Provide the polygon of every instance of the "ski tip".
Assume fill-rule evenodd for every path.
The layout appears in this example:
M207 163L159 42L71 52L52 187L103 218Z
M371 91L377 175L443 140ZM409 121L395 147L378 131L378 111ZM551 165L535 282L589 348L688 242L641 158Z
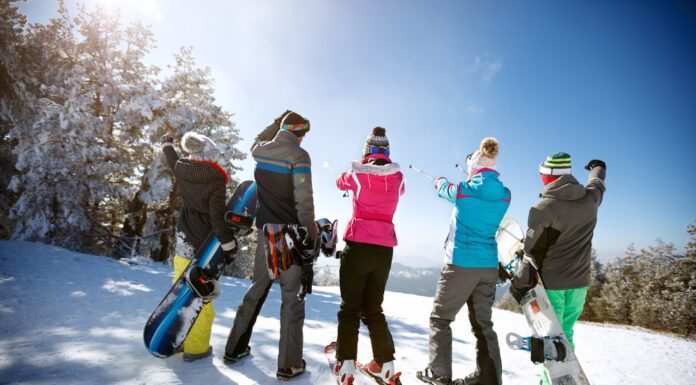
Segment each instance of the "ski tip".
M322 163L323 167L328 168L329 164L327 161L325 161Z

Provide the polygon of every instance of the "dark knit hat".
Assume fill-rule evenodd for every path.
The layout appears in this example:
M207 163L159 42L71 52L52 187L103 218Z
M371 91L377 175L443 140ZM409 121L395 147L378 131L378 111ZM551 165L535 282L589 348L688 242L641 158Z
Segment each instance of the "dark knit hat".
M539 169L540 174L551 177L558 177L556 176L571 174L571 156L567 153L563 152L559 152L548 156L544 163L540 164Z
M388 157L390 153L389 146L389 142L387 137L385 128L377 126L373 130L371 134L367 137L364 148L363 154L363 158L375 154L382 154Z
M289 131L293 133L299 137L303 137L310 129L310 122L306 119L300 115L292 111L288 110L281 116L279 125L281 129Z

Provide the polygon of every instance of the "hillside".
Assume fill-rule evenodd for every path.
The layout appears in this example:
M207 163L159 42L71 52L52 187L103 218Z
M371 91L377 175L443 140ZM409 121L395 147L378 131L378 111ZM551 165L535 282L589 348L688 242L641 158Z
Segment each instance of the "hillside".
M222 295L215 303L217 315L211 343L215 349L213 357L193 363L182 362L180 354L164 360L150 356L143 345L142 332L146 319L171 285L172 269L162 264L133 261L129 263L78 253L39 243L0 241L0 360L0 382L31 384L274 384L275 379L280 299L278 289L273 288L260 315L251 340L252 356L233 366L225 366L221 360L227 335L239 303L249 285L249 280L222 278ZM668 384L683 385L696 383L696 342L641 329L580 322L576 330L577 353L592 384ZM427 364L428 317L432 303L431 297L393 292L386 292L384 308L397 347L397 369L404 371L404 384L418 383L412 375ZM295 384L332 384L322 349L336 335L336 314L340 301L337 287L315 287L315 291L307 300L304 355L308 365L308 373L290 383ZM462 377L472 370L474 363L474 344L464 309L453 326L455 374ZM532 365L526 355L501 346L505 384L535 384L541 369ZM502 342L507 331L528 334L522 315L495 309L494 314L495 327ZM358 359L365 361L371 359L367 330L362 328Z

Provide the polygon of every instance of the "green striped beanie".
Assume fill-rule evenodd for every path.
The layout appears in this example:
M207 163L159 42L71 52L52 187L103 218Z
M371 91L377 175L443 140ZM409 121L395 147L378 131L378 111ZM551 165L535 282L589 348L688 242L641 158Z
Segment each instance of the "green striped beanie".
M547 157L546 161L539 166L539 170L540 174L547 176L557 176L571 174L571 156L567 153L562 152L558 152Z

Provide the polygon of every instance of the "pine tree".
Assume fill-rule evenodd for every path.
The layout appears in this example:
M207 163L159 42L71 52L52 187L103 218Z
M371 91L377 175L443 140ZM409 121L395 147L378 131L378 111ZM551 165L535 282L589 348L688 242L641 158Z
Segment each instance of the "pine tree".
M16 167L21 174L12 179L11 188L21 196L11 209L11 215L18 220L13 233L14 238L46 241L76 247L93 245L94 232L102 226L113 229L121 216L121 200L131 192L134 182L132 175L138 161L138 146L142 141L142 128L151 118L151 108L144 102L152 98L151 75L156 70L142 66L142 59L152 45L151 34L138 24L121 29L117 15L98 8L90 13L81 5L75 18L70 17L66 8L61 2L58 16L47 25L35 24L27 34L25 70L34 81L32 108L39 112L12 126L9 135L18 142L13 152L17 155Z
M29 95L26 89L26 77L22 65L22 57L21 50L24 43L24 31L26 23L26 17L20 13L18 7L11 5L10 0L0 0L0 239L8 239L15 222L9 218L9 208L16 202L18 195L8 187L12 178L18 174L14 166L16 162L16 157L12 151L17 141L9 136L9 132L12 126L22 119L21 113L29 101Z
M595 249L592 249L591 255L590 276L590 282L587 293L584 308L580 318L582 320L595 320L598 316L595 307L596 306L595 302L600 295L602 286L604 279L602 275L602 265L599 261Z

